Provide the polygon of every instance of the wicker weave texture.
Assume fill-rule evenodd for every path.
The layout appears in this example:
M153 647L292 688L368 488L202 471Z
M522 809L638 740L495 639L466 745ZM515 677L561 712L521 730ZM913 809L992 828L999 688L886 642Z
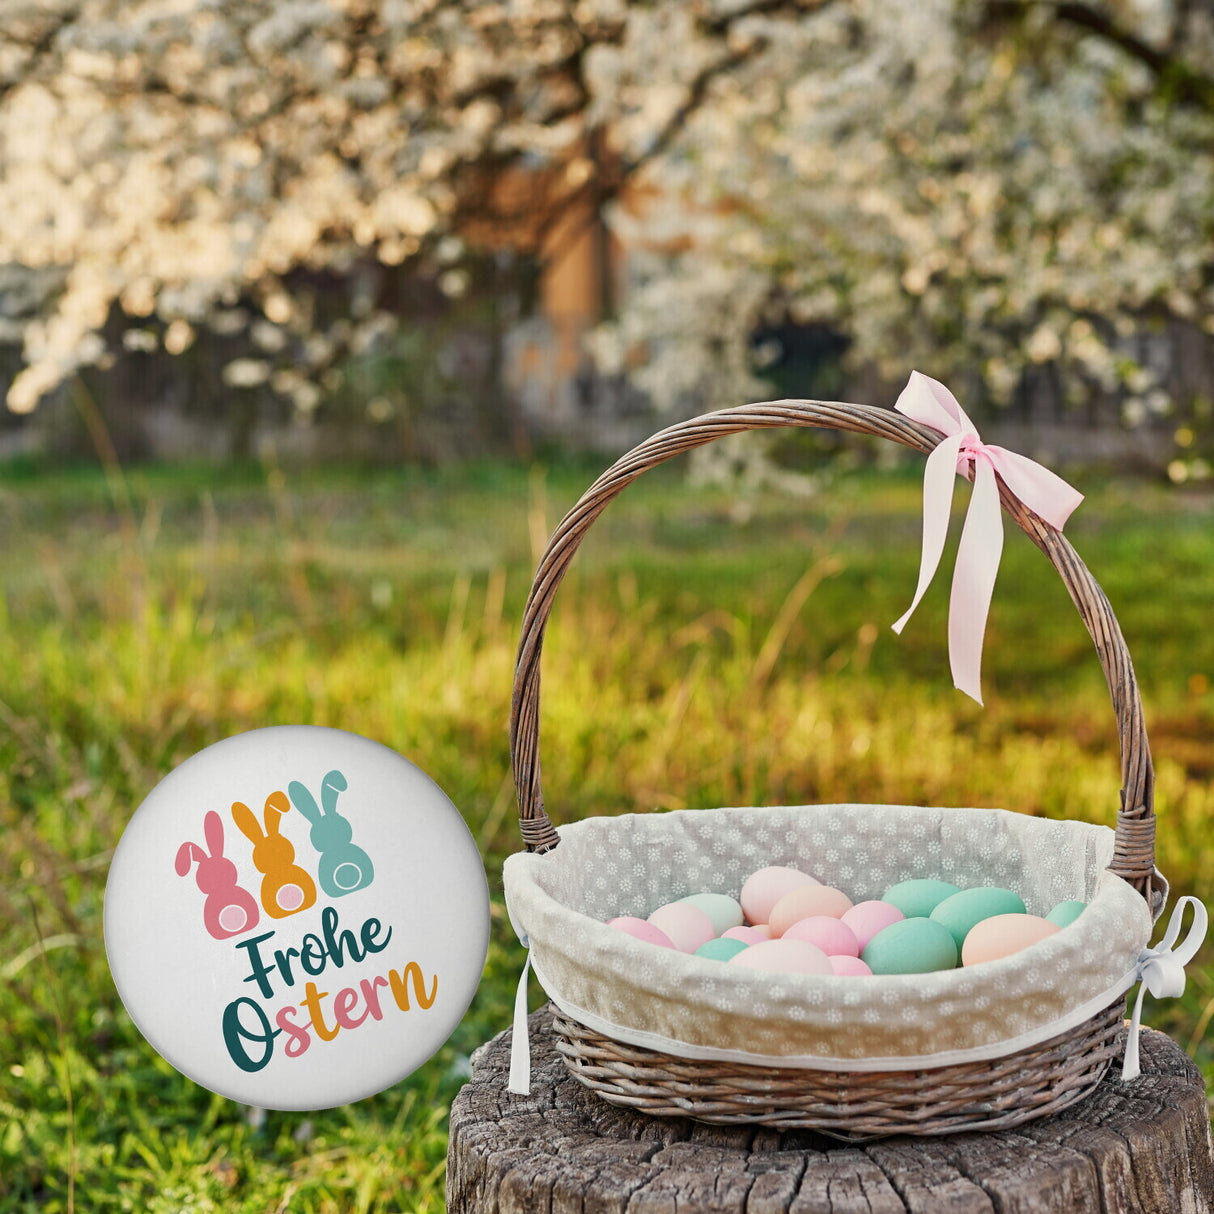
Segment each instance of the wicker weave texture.
M935 1135L974 1130L1003 1130L1060 1110L1084 1097L1099 1083L1115 1053L1125 1008L1120 998L1096 1017L1038 1046L1001 1059L912 1072L841 1072L785 1068L765 1068L678 1058L608 1038L552 1009L558 1051L576 1079L611 1103L652 1115L690 1117L716 1124L758 1124L780 1129L807 1128L855 1142L893 1134Z
M575 1077L608 1101L657 1115L691 1116L704 1121L810 1128L852 1140L898 1133L931 1134L1008 1128L1066 1107L1095 1088L1113 1056L1124 1005L1120 999L1102 1013L1045 1044L998 1059L912 1073L862 1073L750 1067L681 1058L616 1042L558 1014L554 1017L560 1051ZM795 427L839 429L883 438L928 455L942 435L889 409L835 402L784 400L722 410L668 427L627 453L599 477L557 527L538 566L524 613L512 697L510 740L521 832L528 851L544 852L560 843L544 805L540 762L540 664L545 628L559 586L586 532L614 497L645 471L714 439L752 429ZM1111 871L1131 884L1157 912L1164 896L1155 885L1153 771L1138 686L1126 644L1107 597L1065 537L1020 502L999 479L1001 506L1054 565L1092 639L1108 685L1117 723L1122 788Z

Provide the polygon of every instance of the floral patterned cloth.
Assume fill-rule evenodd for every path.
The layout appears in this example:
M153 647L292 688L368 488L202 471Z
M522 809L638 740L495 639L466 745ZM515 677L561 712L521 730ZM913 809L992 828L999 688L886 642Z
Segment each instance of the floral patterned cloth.
M547 993L563 1010L609 1036L680 1055L843 1069L896 1069L908 1060L933 1065L1011 1053L1084 1021L1130 986L1137 958L1149 941L1153 919L1140 895L1106 868L1113 855L1114 831L1090 824L1040 819L1000 810L854 805L697 810L588 819L560 828L561 845L543 856L522 852L506 859L504 881L509 916ZM1029 912L1043 916L1060 900L1081 899L1089 906L1073 924L1022 953L983 965L929 974L845 978L759 972L647 945L605 925L613 915L646 916L662 903L704 890L736 895L749 873L770 864L797 866L857 901L879 897L893 883L915 877L939 878L960 886L997 885L1019 892Z

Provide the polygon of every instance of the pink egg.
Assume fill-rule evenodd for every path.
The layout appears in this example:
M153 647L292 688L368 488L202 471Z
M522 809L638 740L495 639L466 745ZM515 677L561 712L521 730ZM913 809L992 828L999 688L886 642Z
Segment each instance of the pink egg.
M851 900L841 891L832 887L815 884L797 889L785 895L773 906L769 921L773 937L779 937L798 920L813 916L825 916L839 918L852 907Z
M878 900L870 900L856 904L841 916L841 921L853 931L862 949L879 931L904 918L903 912L893 904Z
M824 975L832 973L830 960L823 951L807 941L772 939L751 945L731 958L727 964L760 970Z
M839 919L827 916L811 916L793 923L780 938L805 940L815 945L829 956L844 955L859 956L861 946L852 930Z
M872 972L866 963L858 957L842 954L829 957L832 969L835 974L841 976L871 976Z
M744 913L749 924L767 924L774 904L786 894L797 888L819 884L816 879L803 872L787 866L769 866L754 872L743 884L739 898Z
M748 945L755 944L770 939L770 935L765 931L753 926L741 926L731 928L722 933L722 938L738 940Z
M1060 930L1058 926L1041 917L1028 914L1010 913L990 917L977 923L966 935L961 952L962 966L974 965L1008 956L1044 939Z
M620 916L607 921L607 925L612 927L638 939L663 947L674 948L674 944L666 933L648 921L632 916Z
M704 911L687 902L672 902L659 907L648 918L648 922L663 931L680 951L691 953L717 935L713 923Z

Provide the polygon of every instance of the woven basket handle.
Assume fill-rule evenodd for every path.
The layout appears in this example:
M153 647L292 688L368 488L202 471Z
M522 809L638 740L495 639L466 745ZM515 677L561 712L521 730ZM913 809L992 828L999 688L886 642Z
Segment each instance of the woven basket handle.
M932 451L943 436L886 408L832 402L784 400L726 409L685 421L658 432L622 457L596 480L556 529L539 563L524 613L512 698L510 744L523 840L529 851L547 851L560 840L544 808L538 747L541 652L545 628L558 586L588 529L612 499L643 472L683 452L725 436L752 429L786 427L814 427L851 431L889 439L925 454ZM1122 787L1112 871L1134 886L1151 904L1154 867L1153 773L1140 696L1127 647L1108 600L1067 539L1013 496L999 479L1001 506L1054 564L1093 639L1108 684L1118 724Z

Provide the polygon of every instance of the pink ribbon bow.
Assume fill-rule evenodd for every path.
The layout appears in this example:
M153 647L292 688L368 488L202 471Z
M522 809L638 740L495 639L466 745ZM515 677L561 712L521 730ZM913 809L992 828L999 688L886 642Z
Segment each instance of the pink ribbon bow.
M919 603L938 566L945 544L953 492L953 473L969 476L972 462L973 491L957 554L949 607L949 654L954 686L981 704L981 658L984 633L1003 545L1002 513L995 475L996 470L1012 493L1044 520L1060 530L1084 496L1037 462L998 446L985 444L952 393L941 383L915 371L895 404L895 410L946 435L927 458L924 479L924 512L922 551L918 585L911 607L892 627L899 634Z

